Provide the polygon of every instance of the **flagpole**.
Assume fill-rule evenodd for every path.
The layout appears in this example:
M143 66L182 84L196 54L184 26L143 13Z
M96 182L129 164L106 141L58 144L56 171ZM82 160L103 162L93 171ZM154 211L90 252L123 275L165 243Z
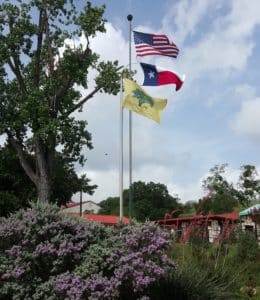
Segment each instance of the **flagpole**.
M133 111L129 110L129 218L131 222L132 212L132 169L132 112ZM133 17L130 13L127 17L127 19L129 22L129 70L131 73L131 40L132 24L131 24Z
M123 224L123 108L122 104L123 98L123 86L122 88L123 82L123 75L121 72L120 87L120 123L119 138L120 142L119 151L119 196L120 200L119 204L120 206L119 219L119 224Z

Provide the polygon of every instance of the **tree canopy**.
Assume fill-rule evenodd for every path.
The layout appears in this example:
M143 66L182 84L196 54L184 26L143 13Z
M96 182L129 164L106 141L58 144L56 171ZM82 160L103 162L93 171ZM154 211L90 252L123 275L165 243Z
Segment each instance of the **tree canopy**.
M240 203L245 207L249 206L251 201L260 201L260 180L255 166L251 165L244 165L239 169L241 170L241 174L240 174L238 183L238 187L242 193L241 194L240 199Z
M164 184L151 182L147 183L140 181L133 183L132 188L133 197L132 210L132 217L133 217L140 221L151 220L156 220L164 217L165 213L168 213L180 207L179 201L178 197L174 197L169 194L167 188ZM110 197L100 203L101 208L100 213L109 214L119 214L119 197ZM129 214L129 191L127 188L123 193L124 210L124 214L128 216Z
M225 172L228 164L223 164L221 165L217 165L210 169L210 174L203 182L203 186L204 190L208 193L207 196L199 200L197 207L197 213L201 213L205 214L212 213L223 213L232 212L236 208L240 206L245 207L250 206L253 200L260 200L260 181L257 177L257 174L255 166L249 165L245 165L240 168L241 172L237 184L229 183L225 176Z
M237 192L231 183L228 182L224 175L227 164L217 165L210 169L210 174L203 182L203 188L208 192L207 196L200 200L197 209L198 213L202 212L204 214L213 213L220 214L218 213L232 212L234 208L238 205Z
M20 164L36 188L38 200L49 201L53 196L51 182L58 148L62 153L62 157L67 159L71 162L75 161L84 162L84 158L81 151L83 147L92 148L91 135L86 128L87 122L75 119L72 113L79 109L99 91L115 95L119 89L118 61L100 61L99 57L91 48L91 39L95 37L98 32L105 32L104 6L94 7L89 1L80 12L75 6L73 0L50 1L46 0L37 1L33 0L17 1L2 0L0 6L0 135L4 134L18 155ZM82 96L77 86L81 86L87 91L90 80L89 72L91 68L97 75L93 80L95 86L93 90L88 90L88 95ZM77 42L82 34L85 38L87 44L83 45ZM68 39L74 41L74 47L69 46ZM61 47L65 47L62 54ZM29 155L33 160L28 160Z

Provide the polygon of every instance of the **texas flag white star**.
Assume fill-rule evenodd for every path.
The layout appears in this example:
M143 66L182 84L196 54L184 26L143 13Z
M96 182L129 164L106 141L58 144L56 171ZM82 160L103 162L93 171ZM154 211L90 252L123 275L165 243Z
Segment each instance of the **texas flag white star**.
M150 79L155 77L155 73L152 71L151 70L148 74Z

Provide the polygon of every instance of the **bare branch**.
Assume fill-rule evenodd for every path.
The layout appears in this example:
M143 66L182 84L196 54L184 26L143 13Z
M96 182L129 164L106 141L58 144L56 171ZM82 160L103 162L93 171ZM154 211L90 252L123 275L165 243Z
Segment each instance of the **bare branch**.
M66 113L66 115L70 115L73 112L79 108L86 102L94 96L101 88L102 87L96 87L92 92L85 97L70 110Z

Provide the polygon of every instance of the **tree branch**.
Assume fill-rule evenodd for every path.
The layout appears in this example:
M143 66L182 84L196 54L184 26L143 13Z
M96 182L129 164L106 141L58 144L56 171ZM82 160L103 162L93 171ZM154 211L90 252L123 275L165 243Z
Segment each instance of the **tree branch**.
M21 64L21 62L18 55L15 52L16 49L14 47L10 47L11 52L11 56L13 60L13 63L10 57L8 59L8 64L14 74L15 75L18 82L22 91L22 93L24 96L27 92L26 87L23 76L22 76L20 68ZM11 16L8 23L9 25L9 29L11 35L13 33L14 25L14 20Z
M85 97L70 110L66 113L67 116L71 114L73 112L79 108L86 102L94 96L101 88L102 87L96 87L92 92Z
M25 84L22 76L20 72L19 65L17 65L17 61L16 59L16 64L15 62L14 64L10 58L8 58L8 64L10 68L15 75L19 84L23 95L25 95L27 92ZM13 57L14 61L15 61L15 60Z
M73 80L69 73L67 74L66 75L66 79L64 83L59 89L56 93L52 98L53 108L53 110L57 113L59 109L60 101L66 94L69 89L72 85ZM86 54L87 56L89 49L88 44L89 46L89 41L87 37L87 45L85 50L81 58L83 59ZM54 71L57 73L59 73L59 69L58 69Z
M57 92L52 98L51 96L51 104L52 106L50 111L56 116L58 112L60 109L60 101L66 94L72 83L72 81L71 77L68 76L67 80L66 81L63 85Z
M13 146L16 151L19 158L21 164L24 170L29 177L34 183L36 186L37 184L38 178L27 160L21 144L18 140L14 138L10 132L7 132L9 143Z
M54 72L54 59L51 44L51 40L49 26L47 15L46 9L45 11L45 26L46 40L48 52L48 66L51 77L52 76Z
M44 24L44 9L42 8L40 11L39 16L39 20L38 24L39 30L37 38L37 48L35 54L35 61L34 78L34 82L35 86L38 86L39 84L40 72L40 60L42 45L43 36ZM44 6L45 8L45 3L46 1L43 2L43 8Z
M101 88L102 87L96 87L92 92L85 97L79 102L71 109L65 114L67 116L71 114L73 112L79 108L83 105L97 93ZM117 68L117 72L118 71L122 68L124 67L122 66L121 66Z

